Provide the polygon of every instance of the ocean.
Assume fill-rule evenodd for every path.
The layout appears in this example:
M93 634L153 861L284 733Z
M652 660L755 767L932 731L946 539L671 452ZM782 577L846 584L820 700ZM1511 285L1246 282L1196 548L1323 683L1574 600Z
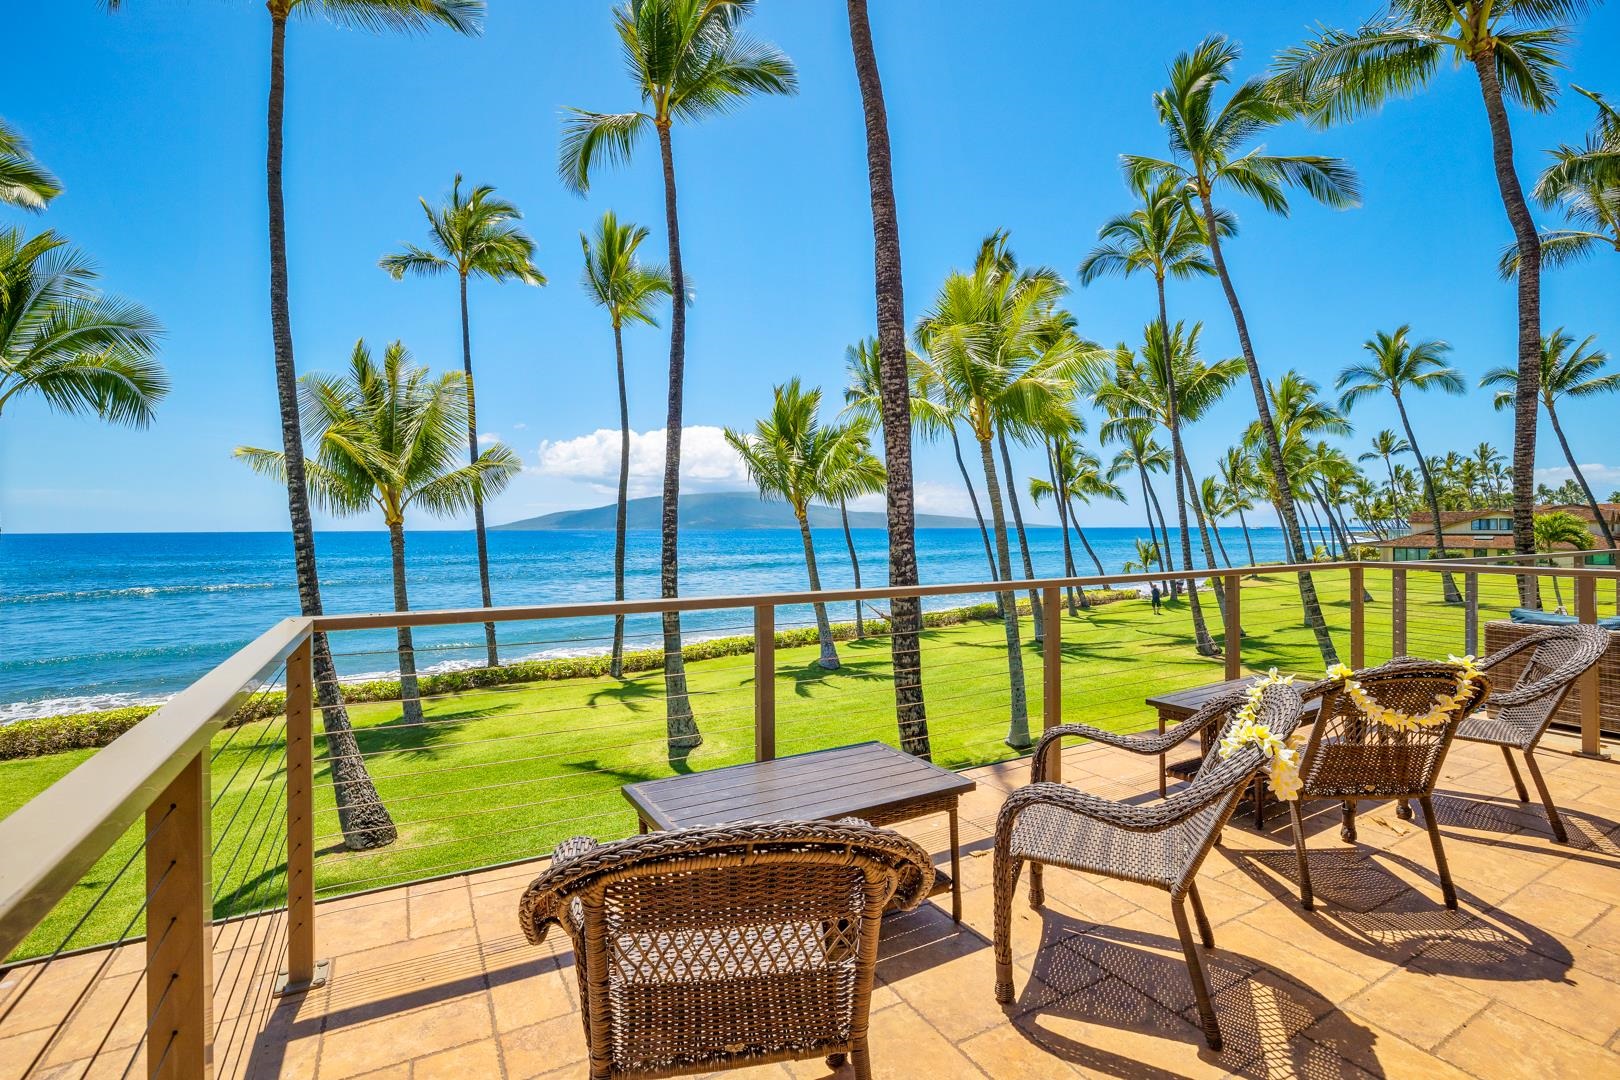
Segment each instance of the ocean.
M298 614L290 537L279 533L193 533L185 534L0 534L0 723L20 718L161 701L200 676L282 617ZM493 594L497 605L611 600L613 534L608 531L495 532L489 534ZM681 595L693 597L803 590L807 583L800 538L794 530L684 531L681 538ZM388 540L384 532L327 532L316 535L324 603L328 613L393 609ZM476 559L471 532L428 531L408 534L406 561L412 608L466 607L478 604ZM503 624L498 627L504 660L605 652L612 629L608 619ZM988 577L983 544L977 529L926 529L917 534L920 575L924 583L977 582ZM419 630L416 639L419 670L451 669L483 662L482 630L474 625ZM379 676L396 670L393 631L334 635L333 646L341 677ZM632 599L657 596L659 539L655 531L634 531L628 536L626 595ZM850 587L853 578L842 531L828 529L814 535L823 588ZM1086 532L1106 571L1119 571L1146 529L1098 527ZM748 611L723 610L685 615L682 628L689 640L750 631ZM859 528L854 534L865 586L886 582L886 532ZM1029 530L1036 574L1058 576L1062 565L1061 537L1056 528ZM627 619L627 647L645 647L660 640L656 615ZM1284 552L1280 530L1252 529L1255 558L1278 561ZM1239 565L1247 561L1242 532L1221 529L1226 550ZM778 626L809 625L813 614L807 607L779 609ZM852 604L838 604L830 614L836 620L852 618ZM958 606L962 597L929 599L930 608ZM1096 571L1075 543L1079 573Z

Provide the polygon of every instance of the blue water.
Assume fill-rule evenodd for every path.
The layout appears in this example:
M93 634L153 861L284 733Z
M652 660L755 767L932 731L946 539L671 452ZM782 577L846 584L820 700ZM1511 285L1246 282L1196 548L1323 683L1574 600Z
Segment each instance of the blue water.
M272 533L0 535L0 720L160 700L191 682L281 618L298 613L289 536ZM612 533L580 532L491 532L492 589L497 605L596 601L612 599ZM800 590L807 584L800 538L792 530L692 531L681 536L682 595L694 597ZM331 532L316 537L324 601L328 613L392 609L391 573L386 533ZM478 604L476 561L471 532L421 532L408 537L408 576L412 608L466 607ZM606 651L612 623L601 619L500 624L503 659ZM980 582L988 576L982 541L976 529L929 529L917 533L920 575L924 583ZM483 658L481 630L476 626L422 629L416 639L419 669L465 666ZM334 635L332 646L343 677L394 671L393 633L386 631ZM658 533L632 532L627 553L627 597L646 598L658 595ZM824 588L849 587L853 582L842 531L817 529L815 540ZM1106 571L1118 571L1146 530L1096 527L1087 533ZM748 611L722 610L686 615L682 628L692 638L749 631ZM886 582L886 533L879 528L854 531L865 586ZM1036 574L1058 576L1062 566L1060 534L1051 527L1029 531ZM1251 533L1258 561L1279 560L1283 550L1280 531L1256 528ZM657 616L627 619L627 638L633 647L658 641ZM1239 565L1247 559L1240 530L1222 529L1226 550ZM780 626L809 624L809 608L779 610ZM1096 571L1075 544L1079 573ZM930 599L929 607L957 606L962 598ZM851 618L852 606L834 605L833 619Z

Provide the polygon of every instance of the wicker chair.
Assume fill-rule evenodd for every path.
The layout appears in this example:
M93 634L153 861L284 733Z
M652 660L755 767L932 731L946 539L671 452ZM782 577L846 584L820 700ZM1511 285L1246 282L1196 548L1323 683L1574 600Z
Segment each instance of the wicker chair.
M1498 667L1511 668L1523 661L1522 653L1532 649L1528 661L1511 690L1493 690L1486 702L1488 716L1471 716L1460 724L1457 739L1500 746L1521 803L1528 803L1528 793L1511 751L1520 750L1542 801L1552 833L1558 843L1568 843L1565 828L1533 754L1555 714L1579 678L1600 661L1609 645L1610 632L1593 625L1561 625L1539 630L1478 661L1479 668L1487 673Z
M1444 723L1398 732L1366 718L1344 689L1343 680L1331 679L1316 683L1305 692L1310 697L1321 696L1321 706L1300 762L1301 792L1289 805L1298 863L1302 907L1310 911L1313 901L1301 808L1304 800L1332 799L1343 803L1342 839L1355 841L1355 803L1364 800L1419 800L1429 833L1446 906L1454 910L1458 905L1430 800L1446 753L1462 719L1474 711L1489 692L1485 678L1476 679L1470 696ZM1355 679L1376 703L1408 713L1427 713L1438 695L1455 693L1460 669L1456 665L1404 658L1356 674Z
M1038 909L1044 901L1041 875L1043 864L1156 886L1168 892L1208 1046L1218 1050L1223 1044L1207 980L1182 904L1190 899L1203 946L1213 948L1213 934L1194 883L1195 875L1250 779L1265 764L1262 753L1251 746L1224 759L1212 748L1191 784L1164 800L1144 805L1118 803L1047 780L1047 758L1065 729L1054 728L1040 740L1032 765L1032 783L1009 795L998 816L994 855L994 942L997 1001L1012 1002L1011 904L1022 865L1030 862L1030 904ZM1284 738L1299 724L1302 702L1294 687L1278 684L1265 689L1256 718ZM1187 724L1203 725L1230 715L1246 701L1239 691L1210 701Z
M881 916L888 905L912 909L932 888L934 872L926 851L897 833L850 819L838 822L763 822L655 833L605 845L580 837L558 846L551 867L528 887L519 904L519 920L528 942L538 945L553 922L572 940L592 1079L670 1076L788 1060L827 1057L830 1066L851 1059L857 1077L869 1078L868 1019Z

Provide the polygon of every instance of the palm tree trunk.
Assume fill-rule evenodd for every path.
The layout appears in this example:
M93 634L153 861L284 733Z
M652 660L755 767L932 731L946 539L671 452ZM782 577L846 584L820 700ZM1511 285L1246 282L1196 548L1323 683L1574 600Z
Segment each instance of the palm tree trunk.
M1023 522L1009 453L1003 428L997 426L997 439L1004 472L1007 479L1007 491L1022 559L1026 580L1034 580L1034 574L1027 536ZM1041 602L1037 591L1032 589L1029 593L1034 631L1034 641L1041 642L1044 636L1044 622Z
M1156 279L1162 347L1165 352L1165 389L1167 409L1167 425L1171 439L1172 463L1175 503L1177 507L1183 563L1189 572L1194 569L1190 533L1187 522L1184 476L1186 469L1180 432L1178 392L1175 384L1173 359L1169 354L1171 346L1163 284L1161 279ZM1186 580L1189 607L1193 623L1196 651L1203 656L1214 656L1218 650L1204 620L1195 579L1189 576Z
M1154 540L1160 573L1168 572L1173 566L1173 557L1170 545L1167 523L1145 467L1138 465L1147 513L1150 536ZM1172 596L1180 595L1180 582L1172 579L1165 582ZM1161 538L1154 538L1154 518L1156 512Z
M1210 539L1209 530L1206 520L1199 486L1196 478L1183 456L1182 467L1188 488L1189 502L1192 506L1207 566L1212 570L1217 568L1214 551ZM1226 607L1224 589L1224 579L1216 575L1211 582L1217 601L1218 610L1223 624L1223 632L1226 619Z
M971 478L961 454L959 439L953 423L950 432L954 455L965 484L976 521L980 530L990 574L990 580L1000 580L990 537ZM997 601L998 614L1002 606L1001 595L997 594Z
M267 115L267 189L270 266L270 303L276 384L288 481L287 492L301 612L306 617L321 615L322 608L312 523L308 500L297 396L297 381L290 320L288 269L282 176L285 81L285 16L272 16L270 82ZM346 848L361 850L392 844L398 833L366 769L338 689L337 677L326 634L314 635L312 654L313 677L330 762L335 801Z
M422 723L423 717L415 665L412 632L408 626L401 626L396 629L403 717L405 723L414 725ZM402 522L395 521L388 524L391 549L392 577L395 612L409 611L405 564L405 540Z
M459 274L459 291L462 340L467 403L469 463L476 464L478 456L477 439L476 407L470 345L470 332L466 274ZM481 493L475 491L473 502L476 550L478 560L482 605L485 609L492 607L486 527ZM495 667L499 665L495 624L487 621L484 626L488 667Z
M845 499L840 497L839 506L843 530L852 567L853 587L857 590L862 588L860 568L849 522ZM855 603L855 626L857 639L865 639L862 601L857 599Z
M1605 542L1611 549L1616 547L1616 541L1607 519L1600 508L1594 494L1577 463L1553 406L1549 401L1547 405L1549 418L1563 453L1575 479L1582 490Z
M1202 186L1199 195L1211 255L1231 311L1248 372L1270 464L1277 509L1291 561L1303 562L1303 543L1289 483L1288 471L1243 312L1224 260L1211 199ZM1314 636L1325 666L1338 663L1338 654L1328 630L1310 571L1299 571L1298 580L1304 617Z
M1223 563L1226 568L1231 569L1233 565L1231 561L1228 553L1224 546L1224 542L1220 534L1220 528L1217 522L1211 522L1210 530Z
M664 180L669 267L671 282L671 339L668 381L665 463L662 494L660 580L662 598L671 599L678 597L679 495L685 352L685 282L680 248L676 188L669 123L665 121L657 125ZM671 762L682 762L702 741L687 691L679 612L667 611L662 614L664 672L668 753Z
M1238 513L1248 557L1248 562L1251 567L1257 565L1252 544L1252 540L1243 509L1239 506Z
M1047 455L1050 481L1060 520L1064 561L1065 575L1072 578L1077 576L1072 551L1069 534L1069 518L1067 500L1060 484L1055 455L1050 440L1047 444ZM1068 610L1071 618L1076 615L1076 587L1070 586L1066 592Z
M616 601L623 601L626 552L628 484L630 456L630 441L627 390L622 342L622 328L616 318L613 325L621 434L621 453L617 497L614 560L614 597ZM615 615L610 671L611 678L619 679L623 673L624 631L625 620L622 614Z
M832 670L840 667L825 604L820 601L812 604L815 616L820 654L818 663L823 669ZM805 511L796 507L795 511L799 526L806 564L809 586L811 592L820 592L821 588L812 537Z
M1540 240L1526 202L1514 164L1511 130L1496 72L1494 49L1488 47L1471 57L1482 92L1491 136L1495 176L1519 252L1518 293L1518 362L1514 403L1513 510L1515 553L1534 553L1534 476L1538 401L1540 396ZM1535 575L1520 576L1521 601L1530 607L1537 584Z
M1402 400L1396 393L1394 398L1407 440L1418 463L1426 497L1433 517L1434 549L1436 559L1445 559L1445 553L1440 506L1437 493L1427 461L1422 455ZM1451 574L1447 572L1442 574L1444 602L1448 604L1461 604L1462 597Z
M846 0L852 52L863 104L873 225L876 310L879 343L881 406L885 444L889 553L889 583L895 586L910 586L919 583L916 555L908 360L906 350L901 258L885 102L869 26L866 0ZM920 649L921 603L918 597L895 597L890 604L891 651L901 749L927 759L931 752L923 689Z
M1032 744L1029 733L1022 653L1015 592L1008 590L1004 603L1002 619L1005 630L1010 690L1010 717L1008 734L1004 742L1018 750L1028 749ZM1010 582L1012 578L1010 555L1005 519L1001 508L1000 491L990 437L979 437L982 463L993 520L1000 581Z
M1071 504L1070 509L1070 521L1087 554L1092 560L1097 570L1098 576L1105 576L1107 572L1101 563L1099 558L1091 545L1080 523L1079 514Z

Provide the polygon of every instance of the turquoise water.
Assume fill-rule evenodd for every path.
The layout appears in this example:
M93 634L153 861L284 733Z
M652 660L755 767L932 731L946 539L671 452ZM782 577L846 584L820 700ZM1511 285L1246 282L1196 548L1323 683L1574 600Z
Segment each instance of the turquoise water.
M280 619L298 613L289 536L274 533L0 535L0 720L159 700L185 686ZM496 604L537 604L612 599L612 533L572 532L491 532L492 586ZM682 595L695 597L800 590L807 584L800 538L791 529L682 533ZM373 611L393 608L387 534L333 531L316 537L326 611ZM476 561L471 532L422 532L408 537L410 600L413 608L466 607L478 604ZM504 659L606 651L610 619L502 624L498 630ZM925 583L980 582L988 575L981 536L975 529L930 529L918 533L920 576ZM416 640L419 669L466 666L483 658L481 629L471 626L421 630ZM396 665L391 631L334 635L332 647L344 677L390 672ZM649 530L629 535L626 592L632 598L656 597L658 590L658 534ZM842 531L818 529L815 538L823 587L848 587L853 580ZM1107 571L1118 571L1146 530L1096 527L1087 534ZM691 638L749 631L746 609L690 613L682 625ZM865 586L886 582L886 533L878 528L854 531ZM1055 527L1029 530L1036 574L1057 576L1061 569L1061 538ZM1273 528L1251 530L1257 560L1281 559L1281 534ZM657 616L628 619L627 638L634 646L658 641ZM1239 564L1247 560L1241 531L1222 529L1226 550ZM781 627L810 623L808 607L777 612ZM1096 571L1075 544L1080 574ZM852 605L834 605L833 619L851 618ZM963 603L952 596L929 601L933 608Z

